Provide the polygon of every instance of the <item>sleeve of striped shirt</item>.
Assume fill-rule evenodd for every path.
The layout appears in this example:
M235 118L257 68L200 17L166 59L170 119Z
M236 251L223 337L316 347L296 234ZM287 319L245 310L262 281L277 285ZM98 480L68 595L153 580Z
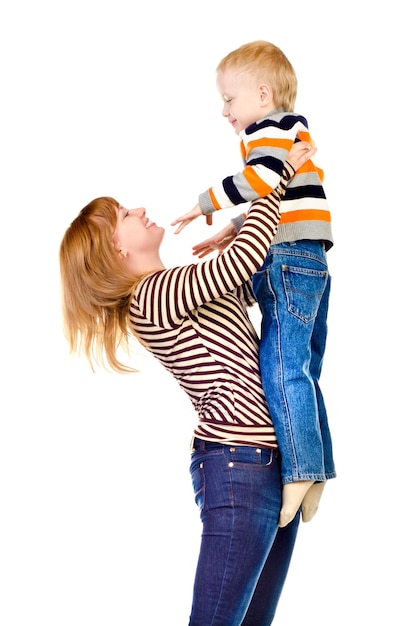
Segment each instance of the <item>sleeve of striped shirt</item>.
M179 324L181 319L191 311L203 304L233 291L250 279L252 275L262 264L280 219L279 205L289 181L295 172L288 163L284 168L279 187L265 198L259 199L252 204L249 214L242 228L230 247L221 255L203 262L161 271L151 275L141 282L137 291L137 303L142 314L158 326L169 327Z
M264 197L277 187L280 181L285 161L298 133L304 133L305 126L300 120L286 128L271 119L267 119L255 126L255 130L249 131L250 127L241 134L241 146L242 156L246 165L242 171L227 177L219 184L199 195L199 203L204 214L209 214L217 210L233 207L243 203L250 202L260 197Z
M243 306L245 308L253 306L257 302L252 288L252 282L250 279L243 283L235 290L235 294Z

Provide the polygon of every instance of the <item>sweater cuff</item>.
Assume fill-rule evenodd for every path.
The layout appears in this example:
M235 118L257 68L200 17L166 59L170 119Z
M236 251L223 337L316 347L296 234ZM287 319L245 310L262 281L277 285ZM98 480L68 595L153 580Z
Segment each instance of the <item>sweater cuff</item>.
M204 192L199 195L199 205L204 215L209 215L215 212L216 210L211 201L210 196L208 191Z
M246 215L244 214L240 214L240 215L236 217L231 219L231 223L232 223L237 233L240 231L243 225L246 218Z

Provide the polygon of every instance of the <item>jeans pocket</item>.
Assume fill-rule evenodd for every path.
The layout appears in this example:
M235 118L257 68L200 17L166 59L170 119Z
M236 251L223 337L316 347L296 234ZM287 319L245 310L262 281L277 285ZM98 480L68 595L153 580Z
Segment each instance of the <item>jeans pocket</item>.
M262 448L257 448L250 446L238 446L234 447L230 447L227 451L227 456L233 467L251 466L253 468L258 468L270 466L278 454L277 450Z
M327 282L329 274L327 270L320 270L282 265L282 271L283 283L289 312L291 313L306 323L310 322L316 317Z

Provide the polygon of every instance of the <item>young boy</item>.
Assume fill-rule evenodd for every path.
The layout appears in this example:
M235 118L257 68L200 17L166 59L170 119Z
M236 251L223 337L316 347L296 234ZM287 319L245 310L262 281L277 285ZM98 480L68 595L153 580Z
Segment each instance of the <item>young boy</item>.
M330 283L326 252L333 244L330 213L322 184L324 173L309 160L294 176L281 203L281 219L264 264L253 278L253 289L262 313L261 334L259 353L263 388L273 421L281 454L281 468L283 488L279 526L284 527L291 521L300 506L303 521L308 521L315 515L326 480L336 476L333 458L331 438L325 406L319 383L327 335L327 319ZM297 93L297 80L293 67L281 50L269 42L257 41L242 46L222 59L217 68L217 86L224 102L223 113L239 136L244 169L203 192L193 210L172 223L179 226L175 232L179 232L198 215L211 216L215 211L239 205L266 195L279 184L284 162L294 141L303 140L312 143L306 118L293 112ZM201 257L215 249L223 249L235 235L244 219L243 214L214 237L194 247L194 253Z

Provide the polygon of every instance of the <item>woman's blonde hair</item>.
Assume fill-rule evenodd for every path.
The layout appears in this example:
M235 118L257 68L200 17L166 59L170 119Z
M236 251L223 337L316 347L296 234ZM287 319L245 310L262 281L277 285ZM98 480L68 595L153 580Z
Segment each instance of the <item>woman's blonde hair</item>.
M294 112L297 90L297 78L293 67L281 49L266 41L260 40L245 44L230 53L221 60L217 68L217 72L223 72L229 70L246 70L257 76L258 82L266 82L272 89L276 108L282 107L284 111Z
M93 369L93 363L121 372L134 371L134 369L123 364L117 358L118 347L122 346L128 350L128 339L129 335L128 316L129 304L137 278L131 275L124 266L113 244L113 235L116 227L118 202L110 197L101 197L94 200L84 207L66 231L61 243L59 252L64 330L71 352L84 353Z

